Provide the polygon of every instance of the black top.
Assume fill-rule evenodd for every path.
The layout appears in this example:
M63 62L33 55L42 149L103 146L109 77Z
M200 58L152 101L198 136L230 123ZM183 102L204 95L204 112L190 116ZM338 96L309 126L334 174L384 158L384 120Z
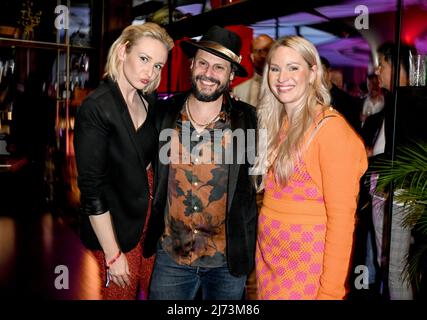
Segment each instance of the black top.
M383 122L385 123L385 153L377 156L375 158L391 157L393 134L395 135L395 148L411 145L415 142L427 142L427 133L425 122L427 118L427 88L399 87L397 92L396 117L396 122L394 127L394 95L384 89L385 102L383 110L367 118L362 131L362 136L367 146L372 147L375 143Z
M157 131L153 123L151 116L151 110L148 109L143 101L143 105L147 113L147 117L143 124L136 130L135 134L135 138L138 144L142 150L142 155L147 165L153 161L156 157L155 156L157 151L158 137Z
M330 91L331 99L331 105L338 111L342 114L347 121L353 128L357 132L359 132L360 126L359 114L362 104L361 99L356 98L352 96L346 92L338 88L334 83Z
M146 168L155 151L156 146L152 143L158 141L153 124L149 106L146 122L136 131L129 113L128 108L117 84L110 79L106 79L98 88L85 99L76 116L74 142L78 175L78 185L81 192L81 227L80 231L83 244L90 249L102 249L89 221L89 216L110 212L120 248L124 252L128 252L136 246L141 237L147 213L149 197L149 189Z
M422 87L418 88L412 87L399 87L397 93L396 117L395 132L395 146L398 147L408 145L410 145L415 142L427 142L427 136L426 122L427 116L427 89ZM385 104L385 128L386 142L385 151L390 154L392 146L393 122L394 96L390 94L386 95Z

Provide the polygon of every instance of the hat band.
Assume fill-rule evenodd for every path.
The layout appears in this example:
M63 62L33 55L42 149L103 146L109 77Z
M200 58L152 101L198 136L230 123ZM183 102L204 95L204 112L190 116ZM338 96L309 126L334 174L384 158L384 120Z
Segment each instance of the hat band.
M217 43L212 42L208 41L200 41L197 43L201 46L203 46L217 51L228 57L235 62L239 64L241 63L242 57L237 55L232 51L225 47Z

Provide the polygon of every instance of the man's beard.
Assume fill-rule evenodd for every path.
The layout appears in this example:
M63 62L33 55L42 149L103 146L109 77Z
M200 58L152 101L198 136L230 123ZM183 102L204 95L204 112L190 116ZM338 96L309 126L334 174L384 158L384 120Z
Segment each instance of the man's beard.
M209 102L217 100L222 94L228 90L229 85L230 81L228 81L222 85L221 85L219 80L210 77L202 76L204 75L200 75L195 77L193 77L191 81L192 87L192 91L197 100L205 102ZM197 82L198 80L203 81L209 81L217 84L218 88L211 94L205 94L200 91L197 87Z

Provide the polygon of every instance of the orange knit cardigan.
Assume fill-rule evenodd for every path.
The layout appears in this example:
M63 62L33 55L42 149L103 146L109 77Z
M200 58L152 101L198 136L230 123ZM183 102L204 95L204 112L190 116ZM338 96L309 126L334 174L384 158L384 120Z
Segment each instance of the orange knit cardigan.
M334 117L328 117L318 128L302 157L313 180L323 192L326 210L326 230L325 249L323 263L323 270L320 281L320 288L317 299L343 299L347 293L346 286L349 274L353 245L353 235L355 227L355 215L359 190L359 182L361 177L367 169L367 156L362 141L340 114L333 110L327 110L323 116L334 115Z

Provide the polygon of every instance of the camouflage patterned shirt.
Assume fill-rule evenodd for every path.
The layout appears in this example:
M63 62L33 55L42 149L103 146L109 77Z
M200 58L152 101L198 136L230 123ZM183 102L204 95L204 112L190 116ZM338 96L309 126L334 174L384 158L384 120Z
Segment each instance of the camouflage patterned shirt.
M228 165L225 157L231 145L230 119L223 106L218 120L210 125L202 132L197 132L190 121L184 108L176 124L171 141L171 161L169 168L167 203L165 210L165 231L162 237L162 247L178 264L201 267L219 267L226 263L225 251L226 243L225 227L228 171Z

